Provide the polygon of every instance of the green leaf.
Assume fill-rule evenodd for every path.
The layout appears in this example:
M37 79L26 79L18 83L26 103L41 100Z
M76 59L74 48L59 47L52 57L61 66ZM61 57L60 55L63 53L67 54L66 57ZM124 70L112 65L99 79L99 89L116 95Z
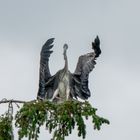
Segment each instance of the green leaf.
M52 140L64 140L66 136L69 136L75 128L75 126L77 126L78 134L77 134L79 137L86 138L86 126L84 118L88 119L88 118L92 117L92 122L94 126L94 129L100 130L102 124L109 124L108 120L98 116L96 113L97 109L92 107L90 103L86 101L87 102L81 102L74 100L69 100L71 101L66 101L62 103L58 104L53 103L48 101L38 101L27 103L24 104L22 108L18 111L15 117L16 122L15 123L16 127L18 127L19 140L25 137L29 137L27 138L30 139L38 140L38 135L40 132L40 127L46 124L47 131L48 129L50 133L53 133L53 137Z

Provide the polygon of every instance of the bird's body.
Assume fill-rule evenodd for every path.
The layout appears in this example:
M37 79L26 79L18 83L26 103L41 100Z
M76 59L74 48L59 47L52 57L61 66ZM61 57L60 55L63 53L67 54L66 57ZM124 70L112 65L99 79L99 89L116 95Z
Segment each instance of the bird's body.
M69 79L70 75L70 72L65 72L65 70L63 69L59 71L58 74L59 77L58 78L56 89L55 88L54 93L51 99L49 99L53 101L55 98L57 102L60 101L64 101L69 99L70 91L70 77Z
M102 52L97 49L100 49L98 45L97 47L96 44L100 45L98 37L95 39L94 48L96 49L95 52L89 53L85 55L80 56L78 62L76 69L74 73L71 73L68 69L68 61L66 53L68 46L67 44L64 44L64 51L63 55L64 55L65 64L63 69L58 71L54 76L51 76L49 68L49 63L48 65L50 54L53 52L50 50L53 46L52 44L54 39L52 38L47 41L42 48L41 54L40 67L40 78L39 85L38 98L43 99L47 99L55 102L60 103L66 100L68 100L72 98L77 98L77 96L85 100L89 98L90 96L90 91L88 88L88 78L89 74L93 69L95 64L96 64L95 60L96 56L99 56L99 54L94 53L97 52Z
M69 94L70 90L70 72L68 72L62 71L61 75L60 76L60 80L58 86L57 90L58 88L58 93L59 97L62 101L70 99L69 98L70 92Z

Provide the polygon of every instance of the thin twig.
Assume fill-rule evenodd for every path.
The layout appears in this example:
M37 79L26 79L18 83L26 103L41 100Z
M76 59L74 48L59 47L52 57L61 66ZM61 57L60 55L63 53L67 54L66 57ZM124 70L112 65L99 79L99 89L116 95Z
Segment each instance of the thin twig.
M5 100L2 100L1 99L0 104L5 103L9 103L9 102L14 103L18 103L25 104L23 103L33 102L37 100L26 101L16 100L12 100L14 99L9 100L3 99Z

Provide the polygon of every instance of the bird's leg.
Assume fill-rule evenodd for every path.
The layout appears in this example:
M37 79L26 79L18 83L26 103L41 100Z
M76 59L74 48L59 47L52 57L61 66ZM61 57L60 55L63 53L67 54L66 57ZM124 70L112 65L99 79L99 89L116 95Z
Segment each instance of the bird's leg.
M50 101L53 101L56 96L58 95L59 91L59 89L56 89L54 93L52 99L51 97Z
M66 100L69 100L70 91L69 87L67 87L66 92Z

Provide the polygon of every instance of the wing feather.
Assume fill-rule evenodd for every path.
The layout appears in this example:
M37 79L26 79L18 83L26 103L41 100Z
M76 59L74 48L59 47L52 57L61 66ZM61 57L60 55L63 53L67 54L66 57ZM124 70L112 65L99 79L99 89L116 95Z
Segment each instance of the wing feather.
M49 58L51 54L53 51L51 50L53 46L54 38L50 38L50 40L49 38L43 46L40 54L40 68L39 83L38 98L45 98L46 90L45 86L46 82L50 79L51 76L49 66Z
M90 91L88 87L88 82L89 74L93 69L94 68L96 63L95 61L95 57L94 57L90 60L89 61L85 61L86 59L86 55L84 56L85 55L81 56L80 56L78 61L76 69L73 75L73 88L76 98L77 96L81 98L81 99L85 99L84 100L89 98L90 96Z
M72 88L73 93L71 94L74 94L74 97L78 97L77 96L84 100L89 98L91 94L89 89L88 87L88 83L89 73L92 71L96 64L96 61L95 61L97 57L101 54L100 43L99 37L97 36L94 41L93 43L92 41L92 48L94 51L95 52L91 53L85 55L80 56L78 61L76 69L74 73L75 74L72 74L73 85L72 86L73 90ZM92 57L90 59L90 54L91 54Z

